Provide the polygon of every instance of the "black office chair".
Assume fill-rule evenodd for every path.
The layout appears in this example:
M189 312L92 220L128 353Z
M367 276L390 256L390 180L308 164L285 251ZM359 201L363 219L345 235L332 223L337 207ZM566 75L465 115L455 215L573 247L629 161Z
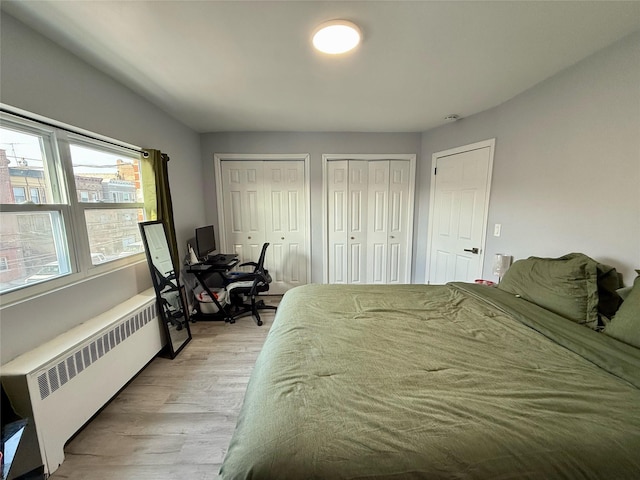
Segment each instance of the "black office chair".
M180 301L179 297L180 293L176 280L176 275L173 270L167 273L166 278L153 264L153 269L156 275L157 287L160 294L160 301L166 320L176 327L176 330L182 330L185 316L180 306Z
M253 266L254 268L253 272L231 272L224 274L226 288L230 296L231 310L230 315L233 320L244 315L251 314L256 320L258 327L263 324L258 311L264 309L277 310L275 306L266 305L263 300L256 300L259 293L267 292L272 279L267 269L264 268L264 264L266 253L269 243L264 243L261 252L258 262L248 262L238 265L238 267ZM250 304L244 301L243 297L250 297Z

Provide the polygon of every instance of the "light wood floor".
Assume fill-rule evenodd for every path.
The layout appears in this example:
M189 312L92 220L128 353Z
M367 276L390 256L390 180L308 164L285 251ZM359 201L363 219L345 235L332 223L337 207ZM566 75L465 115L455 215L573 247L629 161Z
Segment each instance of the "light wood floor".
M165 479L198 480L216 479L233 431L250 374L274 318L274 310L265 310L260 313L265 325L258 327L252 317L248 316L237 319L235 325L217 321L191 324L193 339L174 360L156 358L103 410L65 447L65 461L50 478L54 480L64 479L83 480L161 480ZM267 303L277 305L281 297L267 297Z

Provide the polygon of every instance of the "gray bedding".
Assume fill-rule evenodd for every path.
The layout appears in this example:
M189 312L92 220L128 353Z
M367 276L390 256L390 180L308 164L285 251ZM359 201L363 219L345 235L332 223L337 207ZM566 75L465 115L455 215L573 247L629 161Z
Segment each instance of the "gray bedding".
M221 470L222 479L446 479L556 479L640 479L640 351L499 290L479 285L454 284L443 286L406 285L385 286L307 285L286 293L252 375L235 432Z

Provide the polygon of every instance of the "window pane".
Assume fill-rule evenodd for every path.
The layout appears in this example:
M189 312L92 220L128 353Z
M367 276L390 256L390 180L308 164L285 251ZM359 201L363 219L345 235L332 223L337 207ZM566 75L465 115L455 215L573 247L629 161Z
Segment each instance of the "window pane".
M66 246L65 234L61 214L55 211L31 213L0 213L0 254L5 260L6 269L0 269L0 293L22 287L28 284L44 281L71 273L71 268Z
M18 204L26 202L26 196L24 187L13 187L13 202L6 202L9 203L18 203Z
M139 158L134 155L131 156L79 145L71 144L70 147L77 193L79 202L84 203L98 202L107 203L134 203L143 201L140 179L140 169Z
M5 204L21 204L27 202L48 204L60 202L53 197L52 184L48 174L48 164L53 159L47 159L45 152L52 150L44 148L52 141L46 136L16 131L5 127L0 127L0 190L1 194L0 203Z
M143 221L143 209L139 208L124 209L85 209L85 217L87 225L92 262L95 265L122 257L139 253L143 251L138 222Z

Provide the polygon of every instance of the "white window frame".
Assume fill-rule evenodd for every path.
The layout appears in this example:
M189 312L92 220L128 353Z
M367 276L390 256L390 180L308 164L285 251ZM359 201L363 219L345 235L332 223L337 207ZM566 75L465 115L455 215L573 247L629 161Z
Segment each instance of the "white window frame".
M45 195L48 201L59 197L61 203L31 204L2 204L2 213L17 213L58 212L61 217L67 241L66 252L70 261L71 273L65 276L53 278L41 283L27 284L22 288L0 294L1 305L9 305L50 291L59 289L126 266L146 261L144 252L131 255L96 265L92 264L84 210L117 209L123 208L132 209L144 208L144 203L108 203L92 202L82 203L78 200L70 149L70 143L131 156L132 150L141 150L139 147L87 132L96 138L88 138L81 134L71 133L67 130L75 128L42 117L29 120L21 117L24 112L18 111L19 117L6 112L0 114L2 118L2 126L8 126L29 133L50 138L50 142L45 142L46 156L50 159L55 171L49 173L53 198L49 199L49 193ZM42 124L37 120L42 120L50 125ZM50 124L58 124L58 128Z

